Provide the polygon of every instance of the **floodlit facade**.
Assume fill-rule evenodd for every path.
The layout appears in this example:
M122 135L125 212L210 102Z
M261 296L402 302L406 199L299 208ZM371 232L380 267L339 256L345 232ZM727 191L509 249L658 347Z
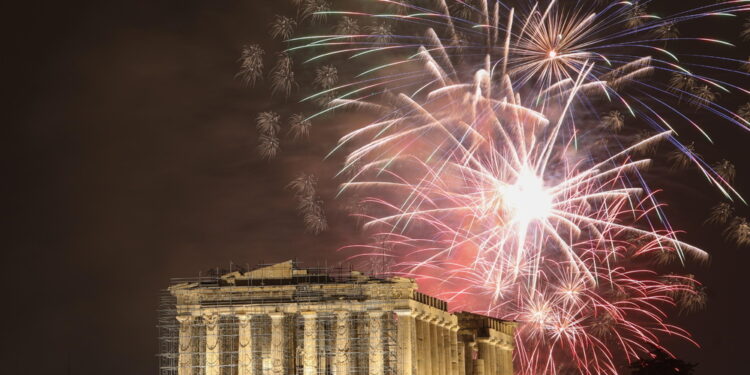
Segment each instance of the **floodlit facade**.
M385 278L369 277L355 271L339 269L300 269L291 261L242 272L238 271L190 280L175 280L164 297L160 317L160 375L412 375L509 375L513 373L512 359L514 323L468 313L448 313L446 302L417 292L414 280L399 277Z

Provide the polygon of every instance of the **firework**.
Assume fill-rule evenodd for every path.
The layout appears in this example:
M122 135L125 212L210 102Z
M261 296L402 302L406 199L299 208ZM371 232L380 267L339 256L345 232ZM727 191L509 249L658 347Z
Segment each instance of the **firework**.
M676 170L685 169L694 164L694 158L700 158L700 155L695 152L695 143L691 142L690 144L686 145L684 149L677 149L669 152L667 156L668 161L672 164L672 168Z
M304 223L307 231L316 235L328 229L328 225L324 208L324 204L316 194L317 179L314 175L302 173L286 186L293 191L298 204L298 210L303 218Z
M750 127L750 102L748 102L740 107L737 112L737 114L746 124L746 125Z
M276 157L280 149L280 142L277 135L280 130L280 115L274 112L264 112L259 114L256 120L256 128L259 133L257 151L264 159L272 159Z
M325 0L293 0L299 5L300 13L302 20L311 19L313 23L320 23L325 21L327 17L326 13L330 8L330 4Z
M700 85L691 89L691 94L692 92L692 97L690 101L693 106L697 108L701 108L709 105L714 102L718 98L718 94L713 91L708 85Z
M719 176L725 181L732 183L736 176L736 169L734 165L729 160L724 159L714 165L714 169Z
M677 287L671 288L669 293L676 303L682 313L690 313L702 310L706 307L707 297L706 289L695 279L694 275L687 275L683 276L677 275L671 275L665 278L667 284Z
M711 208L711 211L709 217L706 221L706 223L719 224L725 224L729 222L734 212L734 208L729 204L725 202L722 202Z
M292 90L296 83L295 78L295 74L293 68L293 60L287 53L279 53L277 62L271 73L272 94L281 94L285 97L290 97Z
M260 134L276 135L280 130L280 115L274 112L268 111L259 114L256 120L256 128Z
M322 95L317 98L318 103L323 104L329 103L335 96L335 91L333 89L338 81L338 72L337 68L331 65L327 65L316 68L315 77L313 84L324 92L326 95Z
M289 98L294 81L290 53L319 51L305 62L329 60L316 69L311 85L319 91L302 95L300 102L325 106L306 121L349 108L375 115L377 120L344 136L334 151L348 150L341 194L356 195L365 229L378 239L366 246L367 254L387 255L393 272L418 278L421 287L440 292L457 309L466 309L520 322L515 360L520 374L615 373L618 361L631 361L652 347L660 347L660 336L671 335L689 339L687 332L666 322L672 307L688 313L705 305L705 291L692 276L660 275L653 265L706 259L707 253L678 239L643 173L660 142L667 141L676 147L665 156L679 169L693 164L728 199L742 200L731 186L735 167L723 162L711 165L677 138L678 127L687 125L709 140L709 133L677 108L683 102L736 125L744 126L743 117L717 104L721 92L748 90L691 70L674 55L664 46L684 41L726 45L716 39L683 37L676 29L679 22L748 11L748 5L736 1L707 6L663 19L649 14L645 2L590 2L602 5L597 11L581 2L569 9L560 2L528 3L515 7L488 1L437 1L434 9L402 1L371 1L387 6L387 14L369 13L363 9L332 11L324 0L299 0L301 19L339 18L325 33L293 38L273 72L272 90ZM320 199L301 179L292 186L308 230L315 233L327 226ZM734 219L726 234L736 244L750 244L750 231L746 221ZM335 67L338 58L357 71L350 76ZM661 74L672 76L668 83L653 79ZM589 120L604 112L600 122Z
M346 189L375 190L389 187L386 197L368 198L378 212L364 226L385 235L392 252L402 254L402 273L423 278L440 268L441 280L438 289L457 304L504 318L525 322L519 333L519 359L526 374L552 373L563 357L572 356L579 371L590 367L598 372L615 372L615 366L609 354L616 349L625 356L635 356L645 343L657 345L652 329L684 336L684 332L663 322L655 301L668 305L676 288L653 277L650 271L630 270L619 260L660 251L705 258L705 252L680 241L669 231L626 220L629 216L645 217L657 210L650 195L628 186L626 176L649 164L647 160L631 160L631 151L669 136L669 132L655 134L604 160L592 160L577 153L563 135L565 112L554 122L539 112L518 104L522 99L507 86L495 90L505 94L501 97L486 96L485 90L493 79L488 72L478 71L474 84L468 87L441 87L426 95L436 101L444 95L444 105L419 104L402 94L403 109L413 114L372 124L343 138L342 143L379 133L376 140L354 150L347 161L363 163L357 178L344 185ZM633 249L621 244L624 234L640 238L644 244ZM636 322L627 317L632 306L638 306L636 314L653 318ZM567 101L568 105L581 86L579 79ZM551 353L542 357L533 353Z
M297 25L296 21L289 17L277 15L271 25L271 29L270 33L273 38L280 38L285 40L290 38L294 33L294 31Z
M625 125L625 117L620 111L614 110L606 114L602 119L602 126L609 130L616 132L622 130Z
M241 64L240 72L236 75L247 85L254 86L258 80L262 79L264 64L263 59L264 53L263 49L257 44L246 46L243 47L240 60Z
M665 40L674 39L679 37L679 31L676 26L674 22L666 22L659 26L654 30L654 34L657 38Z
M355 35L360 33L360 26L358 22L354 18L344 16L340 19L335 27L334 33L340 35Z
M289 117L289 134L296 140L309 137L310 130L312 127L312 122L305 116L301 114L295 114Z
M735 217L730 224L725 230L725 234L727 237L727 239L733 242L738 246L746 246L750 245L750 225L746 217Z

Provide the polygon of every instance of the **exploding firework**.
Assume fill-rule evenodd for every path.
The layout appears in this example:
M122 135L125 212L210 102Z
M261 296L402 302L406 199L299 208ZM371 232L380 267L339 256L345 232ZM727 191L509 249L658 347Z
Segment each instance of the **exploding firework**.
M722 202L711 208L711 211L709 217L706 221L707 223L718 224L725 224L729 222L734 212L733 206L725 202Z
M627 183L649 160L631 158L633 150L670 136L670 131L654 135L600 161L577 152L564 134L566 109L552 121L542 113L520 105L522 98L510 89L510 82L495 90L503 97L485 96L493 78L488 72L478 71L473 85L443 86L426 94L430 100L422 105L402 94L400 112L411 113L375 123L346 136L341 142L353 142L358 138L377 138L350 153L348 163L361 163L357 177L343 187L367 192L374 208L364 227L385 236L391 254L400 254L399 271L431 285L458 306L525 323L519 328L518 355L522 374L553 373L569 357L580 371L615 373L612 352L631 358L648 345L658 345L655 331L686 337L686 333L663 322L663 312L657 306L667 307L686 286L666 283L650 270L631 268L630 262L662 252L674 253L677 259L690 255L702 259L707 255L703 251L678 240L673 232L647 223L659 208L651 195ZM579 79L567 100L568 106L581 86ZM626 235L641 241L623 241Z
M263 59L264 53L263 49L258 45L254 45L256 44L243 47L242 54L240 59L241 63L241 68L237 76L241 78L244 83L251 86L254 86L258 80L262 79L264 64Z
M318 234L327 229L328 225L324 209L322 200L316 195L317 179L314 175L302 173L289 184L288 188L294 192L298 205L298 209L303 219L307 231L314 234Z
M643 172L661 141L674 145L666 157L677 169L693 165L728 199L741 200L730 184L736 171L729 161L712 164L703 160L692 143L683 144L676 133L686 127L710 140L708 132L677 108L684 103L737 126L747 126L742 110L735 113L717 104L722 92L749 92L730 81L714 79L703 71L738 72L741 61L700 55L694 64L683 63L665 47L681 42L728 45L716 39L686 37L676 29L680 22L709 17L723 17L750 10L746 2L730 1L663 18L648 14L647 2L577 2L573 9L557 1L508 4L497 1L437 1L434 7L415 2L383 0L367 2L387 6L387 13L373 13L374 6L330 12L330 3L319 0L298 0L300 20L335 21L326 32L292 38L271 74L273 92L290 98L295 82L291 54L315 52L303 63L320 62L310 86L320 91L303 95L299 102L325 106L317 114L289 119L307 132L313 119L351 108L376 116L377 120L344 136L333 152L347 152L342 193L362 197L356 205L366 229L376 239L364 253L386 259L391 271L418 278L422 286L449 298L454 308L466 309L520 322L515 360L520 374L617 373L617 365L659 345L663 334L691 339L686 331L667 323L670 307L688 313L705 305L705 290L692 276L662 275L652 266L706 259L705 251L678 240ZM291 185L308 230L315 233L327 226L321 202L305 175ZM750 244L747 221L726 217L728 238L739 245ZM713 66L723 60L735 68Z

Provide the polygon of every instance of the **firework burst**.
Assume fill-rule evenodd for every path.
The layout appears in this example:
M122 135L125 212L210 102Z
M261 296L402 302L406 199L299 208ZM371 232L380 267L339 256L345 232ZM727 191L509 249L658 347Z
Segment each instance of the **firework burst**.
M670 136L670 131L655 134L601 161L576 151L563 131L567 110L583 84L579 78L556 119L550 119L542 113L522 105L522 97L511 90L507 76L502 87L491 87L494 79L489 72L479 70L472 85L447 85L428 92L426 103L419 103L404 95L399 96L401 116L374 123L341 139L344 144L360 138L376 138L353 151L348 158L349 165L360 164L356 177L343 186L371 194L367 201L375 207L364 227L386 236L390 253L401 254L400 272L428 283L460 307L526 323L520 327L518 361L526 374L554 373L567 356L580 371L615 373L612 351L633 358L647 345L658 345L654 331L686 336L685 332L664 322L659 305L668 306L681 286L664 283L654 272L629 267L628 260L663 252L674 253L679 260L689 256L705 259L705 252L678 240L672 231L654 226L646 219L659 210L652 195L627 183L649 160L632 158L632 151ZM643 245L632 249L622 239L626 235L640 240ZM488 96L488 92L501 92L501 97ZM440 283L429 280L439 274ZM388 193L377 195L386 186Z
M338 18L324 33L293 38L271 74L273 92L289 97L295 83L290 54L318 50L305 63L330 60L316 70L312 84L318 91L299 100L325 106L318 113L291 121L298 124L351 107L378 119L344 136L333 152L347 152L341 193L362 197L355 205L368 232L378 239L366 247L366 255L387 255L393 272L418 278L421 286L449 298L455 309L466 309L520 322L515 359L519 374L616 373L618 361L631 361L652 347L660 347L660 336L671 335L690 340L687 332L667 322L671 307L689 313L705 305L705 290L692 276L662 275L652 266L706 259L706 252L677 238L643 172L661 142L675 146L665 156L678 169L694 166L729 200L742 200L730 184L736 172L730 162L708 163L696 153L694 143L682 144L677 134L686 127L710 141L709 133L677 108L683 103L735 125L746 126L742 112L735 113L717 104L722 92L749 92L733 83L712 78L702 71L735 72L741 61L726 59L735 69L706 65L711 56L693 56L704 60L687 65L665 48L682 42L729 45L721 40L685 36L677 30L679 23L709 17L726 17L750 10L744 1L729 1L662 18L647 13L647 2L577 2L574 8L557 1L539 3L520 1L515 6L493 1L437 1L432 4L386 0L367 2L386 6L387 12L380 15L367 6L349 11L329 11L329 3L319 0L299 0L301 20ZM320 199L301 180L291 185L309 231L327 227ZM750 243L746 220L725 218L728 238L739 245Z

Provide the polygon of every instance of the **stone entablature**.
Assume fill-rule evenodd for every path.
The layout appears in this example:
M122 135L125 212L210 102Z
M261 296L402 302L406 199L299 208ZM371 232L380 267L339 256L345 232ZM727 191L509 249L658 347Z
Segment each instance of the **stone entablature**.
M375 279L353 271L344 278L315 274L303 269L297 269L292 262L285 262L244 273L234 272L221 276L218 283L183 283L172 286L169 291L176 299L176 319L179 325L179 342L174 374L181 375L266 375L279 374L322 375L326 374L343 375L355 374L386 375L511 375L513 371L512 359L514 323L468 313L448 313L446 302L418 292L415 280L404 278Z

